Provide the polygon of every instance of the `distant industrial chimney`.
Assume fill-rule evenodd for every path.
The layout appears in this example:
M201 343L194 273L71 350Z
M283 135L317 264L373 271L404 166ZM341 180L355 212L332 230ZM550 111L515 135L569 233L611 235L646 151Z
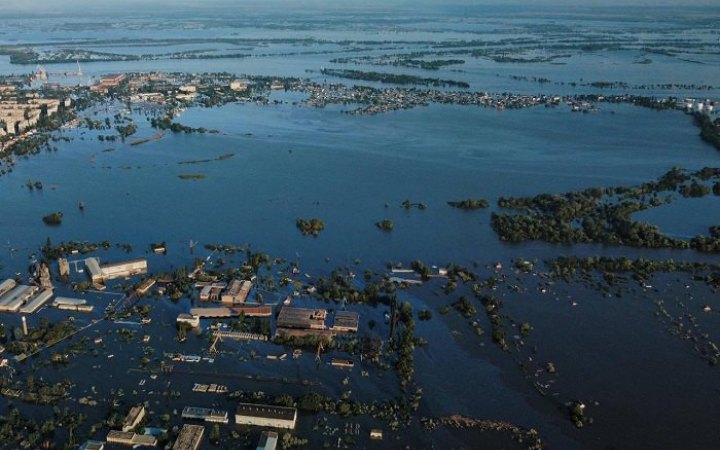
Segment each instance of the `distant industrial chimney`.
M26 336L28 335L28 328L26 318L25 316L22 316L22 327L23 335Z

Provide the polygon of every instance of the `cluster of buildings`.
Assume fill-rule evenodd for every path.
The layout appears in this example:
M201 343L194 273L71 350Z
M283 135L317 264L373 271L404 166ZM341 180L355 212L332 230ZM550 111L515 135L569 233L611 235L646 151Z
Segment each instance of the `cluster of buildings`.
M196 283L196 288L200 288L200 301L211 301L215 302L219 301L225 305L231 306L245 303L253 286L251 281L234 279L228 284L221 282L206 283L200 282Z
M324 309L300 308L299 307L283 306L280 310L276 322L276 335L301 337L306 336L318 336L332 338L336 333L349 332L357 333L359 325L359 313L350 311L337 311L334 316L334 322L332 326L327 326L328 312Z
M47 302L53 296L53 290L50 288L42 289L36 286L22 285L16 283L13 279L8 279L0 283L0 312L5 312L31 314L35 312Z
M689 113L699 113L709 115L713 114L717 112L718 102L706 99L685 98L683 104L685 111Z
M95 84L90 87L90 91L94 92L106 94L108 93L110 89L117 88L126 78L126 74L112 74L101 77L99 81Z
M303 103L308 106L321 108L331 104L360 104L369 105L352 111L351 114L368 115L429 105L431 103L473 105L503 109L525 108L543 104L552 104L560 101L555 97L543 95L525 95L506 93L497 94L493 93L457 91L406 89L398 88L375 89L370 87L356 86L349 87L341 84L321 84L306 80L300 80L292 83L288 88L295 91L305 92L310 95Z
M128 277L141 274L146 274L148 269L147 260L142 258L126 261L101 265L99 259L95 257L85 258L85 265L89 273L89 275L93 283L102 283L109 280Z
M199 89L211 87L219 89L229 89L234 92L239 93L247 92L251 84L248 80L229 78L216 79L188 74L153 73L132 74L127 78L128 88L131 93L130 101L136 103L150 102L162 104L169 100L193 101L199 96ZM91 87L91 91L107 93L109 89L120 84L114 74L100 79L98 83Z
M296 408L261 404L239 403L235 412L235 424L240 425L282 429L295 429L298 413ZM103 450L106 444L120 444L134 447L143 446L153 447L158 445L157 437L149 434L139 434L134 431L141 425L146 416L146 410L142 404L131 408L124 420L120 430L111 430L107 435L105 442L99 441L88 441L80 448L84 450ZM172 450L197 450L200 446L205 433L205 426L194 423L185 423L172 446ZM183 420L226 424L230 421L228 412L213 409L187 406L183 409L182 416ZM278 432L266 430L262 432L257 448L263 450L276 450L278 442Z
M0 282L0 312L33 314L53 298L53 288L47 266L41 265L37 272L40 282L40 286L19 284L14 280L8 279ZM84 261L90 277L94 283L99 283L116 278L127 277L139 274L147 273L147 261L143 259L137 259L124 262L100 265L98 258L88 258ZM57 297L52 304L56 308L76 311L89 312L93 310L93 306L85 304L87 300L61 297ZM67 261L60 261L61 273L69 271Z
M61 107L69 107L71 102L70 99L63 100L40 98L37 93L18 93L15 86L0 86L0 137L5 136L19 136L35 128L40 121L42 117L50 116L58 112Z

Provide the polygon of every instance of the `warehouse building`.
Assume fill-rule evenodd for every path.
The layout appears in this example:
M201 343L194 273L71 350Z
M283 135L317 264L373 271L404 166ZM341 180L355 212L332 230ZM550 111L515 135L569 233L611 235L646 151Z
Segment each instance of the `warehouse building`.
M334 323L331 329L338 332L357 332L359 327L359 315L357 312L347 311L336 311L334 319Z
M0 283L0 298L16 286L17 284L14 280L10 279L7 279Z
M273 431L262 431L256 450L274 450L277 448L278 438L278 433Z
M207 422L224 423L228 423L229 421L228 412L214 409L197 407L188 406L183 409L182 416L183 419L198 420L202 420Z
M95 257L85 258L85 264L93 282L101 282L118 278L122 278L147 273L147 260L141 258L122 262L106 264L101 266L98 258Z
M52 297L53 293L53 289L43 289L42 291L30 300L23 306L18 310L22 313L31 314L37 311L41 307Z
M278 428L294 429L297 421L297 409L292 407L284 407L260 404L240 403L236 409L235 420L238 425L251 425Z
M129 412L125 418L123 424L122 431L126 432L130 431L140 424L140 423L145 416L145 409L143 405L139 405L131 408Z
M18 285L0 299L0 312L18 312L21 306L37 292L38 288L34 286Z
M174 450L197 450L201 443L205 429L204 426L185 424L181 430L172 448Z
M284 306L280 311L277 320L277 327L282 328L310 329L321 330L326 329L325 320L327 316L327 310L321 309L316 309L300 308Z
M245 280L232 280L225 293L222 294L221 299L222 303L229 304L242 304L246 301L252 287L252 282Z

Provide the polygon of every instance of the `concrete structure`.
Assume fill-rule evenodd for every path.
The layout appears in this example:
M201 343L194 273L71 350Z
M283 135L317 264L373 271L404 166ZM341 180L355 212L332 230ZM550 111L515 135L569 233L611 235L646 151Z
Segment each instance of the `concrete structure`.
M124 420L122 428L124 432L130 431L140 424L146 413L144 406L140 405L131 408Z
M262 431L256 450L275 450L277 447L278 439L279 437L277 432L271 431Z
M112 88L119 86L122 81L126 78L125 74L115 74L111 75L107 75L101 78L98 84L91 86L90 89L93 92L97 92L106 93Z
M331 329L337 332L357 332L359 327L359 314L355 312L349 311L336 311L334 319L334 323Z
M100 283L111 279L127 277L135 275L147 273L147 260L141 258L122 262L106 264L101 266L98 258L91 257L85 259L85 264L91 279L94 282Z
M244 304L252 287L252 282L245 280L232 280L225 293L222 294L221 299L222 303L229 304Z
M237 425L251 425L278 428L294 429L297 421L297 408L276 406L260 404L240 403L237 407L235 417Z
M182 419L201 420L208 422L221 423L225 424L229 422L228 413L229 412L207 408L195 407L188 406L183 409L182 415Z
M85 265L87 269L91 279L94 282L102 282L103 278L102 271L100 267L99 259L94 257L90 257L85 259Z
M113 430L108 433L106 439L107 443L113 443L131 446L157 446L157 440L154 436L148 435L142 435L131 432L126 432Z
M0 283L0 298L5 294L17 286L17 284L14 280L10 279L7 279Z
M136 290L136 293L140 295L144 295L145 294L156 284L156 280L154 278L150 278L145 280L140 284Z
M243 340L248 340L267 341L268 337L265 335L246 332L241 332L222 330L218 330L213 333L213 336L218 337L222 339Z
M73 306L85 305L87 302L86 300L82 299L63 297L58 296L53 302L52 305L58 307L62 305Z
M53 304L54 307L55 305L58 309L63 310L68 310L80 312L91 312L94 310L94 306L90 305L77 305L61 304L57 305Z
M235 306L230 308L234 315L238 315L242 314L247 317L272 317L272 307L263 305L245 305L243 306Z
M6 294L0 301L0 312L18 312L21 306L38 291L38 288L34 286L18 285L11 291Z
M239 316L241 313L248 317L272 317L272 309L270 306L260 305L243 305L245 306L223 307L197 308L191 308L190 313L191 315L201 317L228 317Z
M104 450L105 446L105 442L99 441L87 440L83 445L79 447L79 450Z
M229 86L231 90L239 92L244 92L246 91L248 87L248 83L244 81L240 80L233 80L230 84Z
M205 429L204 426L185 424L181 430L171 450L197 450L199 447L202 440Z
M23 306L18 310L22 313L33 314L51 298L53 294L53 289L44 289L38 294L30 300Z
M140 258L138 259L131 260L124 262L106 264L101 267L103 278L107 280L126 277L141 274L147 273L147 260Z
M176 319L177 323L187 323L191 325L191 326L195 328L200 326L200 321L198 316L190 315L191 314L180 313Z
M320 330L326 329L325 320L327 316L327 311L323 309L313 309L284 306L281 309L277 319L277 326L281 328L311 329Z

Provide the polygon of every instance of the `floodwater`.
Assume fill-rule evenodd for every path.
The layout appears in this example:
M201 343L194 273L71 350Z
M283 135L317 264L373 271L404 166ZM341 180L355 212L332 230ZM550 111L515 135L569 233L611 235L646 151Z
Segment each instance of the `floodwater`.
M46 240L107 240L134 246L130 255L117 248L97 253L104 262L130 257L147 257L151 272L168 271L209 255L202 245L214 243L245 245L299 263L303 273L324 277L335 267L360 262L358 269L383 270L388 261L408 263L417 258L434 265L479 263L481 277L492 274L485 264L522 258L542 260L560 255L602 255L716 261L715 256L681 251L654 251L596 246L510 245L499 242L489 223L492 210L466 212L449 207L446 201L470 198L497 198L607 186L630 185L654 179L678 164L690 170L719 165L720 153L700 139L690 117L676 111L659 112L626 105L602 104L595 114L574 114L566 106L499 111L469 106L437 105L371 116L342 115L342 107L315 109L292 104L298 97L273 92L278 105L230 104L219 108L186 110L177 120L185 125L219 130L219 134L174 134L137 146L97 140L97 132L80 129L62 131L72 141L54 143L58 150L20 159L12 172L0 178L0 278L13 277ZM433 320L417 323L417 333L430 343L415 350L416 380L424 389L420 416L464 415L477 418L503 420L538 430L549 448L710 448L720 435L713 419L719 414L717 372L693 352L692 344L672 335L656 314L657 298L698 315L705 303L720 311L716 293L682 275L658 276L655 292L629 288L620 299L579 283L561 284L540 295L533 274L510 275L528 290L517 292L503 285L499 292L509 317L534 325L527 345L536 347L535 361L554 361L558 366L557 396L541 397L516 367L524 354L503 354L486 335L480 339L454 310L444 316L437 311L460 294L444 295L439 281L398 294L417 310L432 310ZM233 400L190 391L194 382L226 384L231 390L300 394L309 388L292 384L247 381L245 374L318 382L314 389L337 397L349 389L358 401L387 400L400 394L394 374L369 367L365 377L357 367L349 373L318 364L309 350L299 360L273 361L264 356L292 351L269 344L223 342L214 363L177 364L178 373L151 380L140 368L142 334L150 334L155 359L165 352L202 353L209 345L207 331L181 345L174 340L176 314L189 311L191 300L150 299L152 324L146 327L102 322L82 335L104 337L97 356L81 355L65 366L36 368L47 380L75 379L74 397L108 398L111 389L125 391L121 409L146 400L157 415L191 406L217 407L233 412ZM590 88L512 80L508 75L543 76L563 82L600 79L644 83L701 83L720 86L716 61L685 70L687 62L657 54L650 65L631 64L640 54L598 52L574 55L564 65L499 63L469 57L459 73L447 68L428 73L413 68L402 73L467 80L473 90L555 93L586 93ZM278 55L238 59L83 63L86 76L125 71L212 71L320 78L314 71L331 66L330 59L354 53L279 55L298 51L298 45L284 43L250 51ZM495 18L489 25L439 20L431 22L434 33L423 31L424 21L378 34L359 23L350 33L282 29L276 36L327 39L450 40L488 31L507 33L520 24ZM417 423L405 431L390 432L382 443L368 442L367 429L386 425L366 418L347 420L362 425L359 448L449 448L518 445L454 430L422 431ZM683 201L636 215L677 236L693 236L720 222L717 196ZM64 23L60 18L24 29L19 19L10 24L20 30L14 38L22 42L137 36L119 25L106 29L89 24L86 31L47 27ZM234 30L247 38L269 38L277 31L254 24L245 28L221 23L193 29L191 37L216 38ZM311 437L313 448L343 436L343 421L329 418L340 431L312 429L317 416L301 415L298 435ZM562 403L575 399L586 401L596 423L576 431ZM323 219L326 228L317 238L301 236L294 224L297 217ZM363 327L371 318L379 324L376 332L384 338L383 308L349 306L361 313ZM87 298L97 305L93 315L74 314L79 325L99 316L110 297L94 293ZM171 25L143 32L143 37L167 39L186 36ZM140 138L154 134L142 110L133 112ZM64 222L58 227L46 227L40 218L52 211L64 211ZM35 67L12 66L4 55L0 60L0 74L30 72ZM108 405L83 409L93 423L105 419ZM35 327L40 317L59 319L70 314L46 309L28 320ZM703 331L718 329L716 311L699 319ZM168 255L149 255L149 243L167 241ZM130 344L121 342L116 332L119 328L138 329ZM150 48L157 52L185 51L196 47L179 44ZM380 232L373 223L390 218L395 226L391 233ZM401 208L405 199L427 205L425 210ZM26 180L41 180L45 189L28 191ZM183 173L203 173L203 180L180 180ZM177 401L164 398L162 391L181 391ZM357 70L401 70L356 64ZM49 66L54 71L75 70L71 64ZM38 409L23 405L23 413L42 416ZM2 315L2 321L16 326L17 316ZM31 371L32 361L17 365L24 374ZM228 159L184 165L231 154ZM241 257L226 257L229 265L242 263ZM110 47L99 50L121 52L132 48ZM198 243L193 255L188 248L190 240Z

